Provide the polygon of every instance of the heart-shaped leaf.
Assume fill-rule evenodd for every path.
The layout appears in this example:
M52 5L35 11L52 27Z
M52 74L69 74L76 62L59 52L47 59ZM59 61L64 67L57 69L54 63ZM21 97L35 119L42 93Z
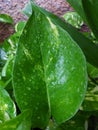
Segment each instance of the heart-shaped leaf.
M86 62L83 54L81 50L73 40L69 34L58 25L52 22L51 18L47 16L44 12L40 10L41 9L32 3L33 9L33 13L27 23L20 38L15 60L13 71L13 81L15 97L20 109L23 110L31 108L33 112L33 121L35 125L34 127L42 127L46 126L49 120L49 110L52 116L58 124L62 123L72 117L78 110L84 98L85 93L87 84Z
M97 56L98 52L98 45L96 45L89 39L83 35L83 34L76 30L76 28L75 28L61 19L55 15L49 12L48 12L45 10L39 7L40 11L44 13L46 15L51 18L52 22L56 24L57 25L58 25L66 31L67 31L72 38L80 47L84 53L88 62L98 68L98 62L97 58L98 60L98 54Z

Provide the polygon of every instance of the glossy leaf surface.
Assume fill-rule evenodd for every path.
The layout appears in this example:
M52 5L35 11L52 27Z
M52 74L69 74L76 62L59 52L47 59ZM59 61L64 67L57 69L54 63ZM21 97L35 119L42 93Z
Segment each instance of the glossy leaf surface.
M15 31L19 33L20 31L21 33L26 23L25 21L20 21L22 22L18 22L15 26Z
M81 33L78 31L73 27L69 24L68 24L53 14L49 12L48 12L45 10L39 7L42 12L46 15L50 17L53 22L61 27L71 35L72 39L78 44L84 53L88 62L98 68L98 62L97 58L98 60L98 54L97 56L98 52L98 46L94 44L91 40L86 37ZM69 1L76 5L78 4L80 3L80 4L82 7L82 4L80 2L82 2L81 0L80 1L79 3L77 2L79 1L71 0ZM31 4L30 7L31 9ZM81 12L80 8L79 9ZM80 16L82 17L81 14ZM78 9L78 6L77 7Z
M49 12L48 12L45 10L41 8L39 9L46 15L51 18L51 19L55 24L60 26L61 27L66 31L67 31L72 38L80 47L84 53L88 62L98 68L98 59L97 61L98 57L98 46L94 44L91 40L86 37L81 33L74 28L74 27L69 24L68 24L56 16Z
M34 12L36 13L33 13L26 25L20 38L19 44L15 60L13 75L13 79L14 91L16 99L16 100L21 111L23 111L26 109L27 109L31 108L33 112L33 117L32 122L36 125L33 127L42 127L46 126L50 117L49 114L49 109L47 93L47 88L45 82L44 70L43 65L41 54L40 45L40 26L37 26L41 24L40 23L38 19L38 13Z
M86 88L86 83L87 79L86 74L85 61L82 53L80 49L76 44L71 38L68 34L68 33L63 30L54 24L52 23L50 19L47 19L46 23L42 24L47 26L42 28L46 29L42 32L45 37L43 37L44 41L40 42L43 44L41 46L42 50L42 54L45 71L46 82L49 92L50 104L51 108L51 112L54 119L55 119L57 123L60 123L70 118L75 114L79 107L84 96L84 95ZM44 18L43 21L45 21ZM82 74L81 76L79 75Z
M98 0L82 0L84 11L89 25L96 37L98 40Z
M87 84L86 62L83 54L81 50L73 40L68 33L59 26L52 22L51 18L47 16L44 12L40 10L41 9L33 4L32 3L33 9L33 13L27 23L20 38L19 44L16 56L15 61L13 72L13 79L14 91L17 102L19 106L22 111L28 108L28 109L31 108L34 113L33 114L35 113L33 121L37 127L42 127L47 124L47 123L49 119L49 109L48 104L49 104L52 117L53 117L58 124L59 124L67 120L73 116L78 110L84 98L85 93Z
M16 115L16 111L15 106L9 95L5 89L0 86L0 123L2 123L15 117Z

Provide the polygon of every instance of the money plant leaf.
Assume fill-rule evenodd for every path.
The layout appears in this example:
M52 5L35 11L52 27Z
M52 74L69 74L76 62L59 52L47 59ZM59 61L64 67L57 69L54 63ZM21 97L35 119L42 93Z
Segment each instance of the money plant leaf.
M34 4L32 4L33 12L26 25L20 38L13 69L13 85L15 97L18 105L21 111L31 108L33 112L33 117L32 121L36 126L41 128L46 126L48 122L51 115L54 120L59 124L71 118L78 110L84 98L87 84L86 61L82 51L68 33L59 26L52 22L51 18L49 17Z
M86 58L87 62L88 62L98 68L98 62L97 58L98 60L98 54L97 56L98 52L98 45L94 44L90 39L85 36L77 30L74 27L67 23L66 22L55 15L39 7L40 11L41 11L46 15L51 18L52 22L56 24L57 25L58 25L66 31L67 31L72 38L79 46L82 50Z
M95 44L88 38L77 30L74 27L67 23L63 20L55 15L47 11L42 8L39 7L39 8L45 15L49 16L54 23L60 26L70 34L68 35L72 35L71 36L80 47L82 50L86 58L87 62L88 62L98 68L98 59L97 61L98 57L97 55L98 53L98 46ZM75 0L68 0L68 1L76 10L79 15L83 18L85 15L82 5L82 0L77 1ZM31 8L31 4L30 3L28 8ZM83 20L87 22L86 20L86 16ZM76 7L76 8L74 7L75 5ZM81 12L78 12L79 11Z
M36 25L39 24L40 24L39 18L40 17L36 15L40 13L34 12L28 21L26 25L20 38L18 49L16 55L13 71L13 82L15 97L18 105L21 111L24 111L25 109L29 109L31 108L33 112L33 117L32 121L34 125L34 127L38 127L42 128L46 126L48 123L50 116L48 101L47 91L46 82L45 84L44 68L41 54L40 45L40 40L39 38L41 37L40 32L40 26Z

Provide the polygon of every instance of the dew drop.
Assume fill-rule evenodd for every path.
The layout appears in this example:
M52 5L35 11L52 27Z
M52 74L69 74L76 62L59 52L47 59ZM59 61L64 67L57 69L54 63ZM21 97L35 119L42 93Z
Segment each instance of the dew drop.
M38 110L38 107L35 107L36 110Z
M39 104L39 102L37 102L37 107Z
M32 89L29 87L26 89L30 91Z
M29 82L33 81L31 80L33 79L29 79Z
M40 116L38 116L37 119L40 119Z

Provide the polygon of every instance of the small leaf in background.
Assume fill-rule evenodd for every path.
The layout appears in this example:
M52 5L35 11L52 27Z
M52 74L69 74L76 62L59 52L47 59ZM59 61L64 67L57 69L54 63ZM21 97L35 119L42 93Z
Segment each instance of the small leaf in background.
M80 16L83 20L84 21L86 22L85 14L83 8L82 4L82 0L67 0L67 1L75 10Z
M30 17L32 14L32 7L30 2L29 1L27 5L26 3L26 5L23 9L22 11L26 16Z
M88 87L85 98L82 105L81 110L88 111L97 111L98 109L98 86L93 84L94 83L90 83L89 81Z
M13 119L10 120L5 122L5 123L0 124L0 129L3 130L31 130L31 117L32 119L31 114L32 116L31 110L27 110L25 111Z
M6 14L0 14L0 22L9 23L9 24L13 24L13 20L12 17Z
M43 18L43 21L41 21L42 26L43 30L42 33L43 37L40 41L41 43L42 57L44 65L45 70L45 74L46 82L48 88L50 101L51 110L51 114L52 114L54 120L59 124L69 119L75 115L79 108L84 98L84 97L86 90L87 83L86 64L85 59L82 52L75 42L73 41L66 31L52 23L51 19L47 17L47 19Z
M89 81L88 86L85 98L82 105L81 109L85 111L91 111L89 112L93 111L97 111L98 109L98 69L93 66L92 65L88 63L87 66L88 73L89 79Z
M91 78L96 79L98 79L98 68L96 68L92 65L88 63L87 66L88 74Z
M0 85L0 123L2 123L15 117L16 115L16 111L15 104L14 104L6 90L2 87Z
M72 25L73 26L79 29L80 29L83 24L83 21L81 17L75 12L68 12L66 13L65 13L63 17L64 17L65 21Z
M51 120L50 120L49 124L45 130L87 130L88 126L88 124L87 119L88 119L90 115L87 113L82 111L78 111L78 113L72 118L64 123L60 124L62 125L57 125L56 123Z
M61 130L87 130L88 126L87 122L88 124L87 120L88 116L87 113L83 112L84 111L79 111L73 118L66 122L60 125L59 127L63 129Z
M2 74L1 75L2 77L11 78L12 74L12 65L13 57L11 56L9 56L8 59L5 64L3 68L2 69Z
M98 0L82 0L83 7L85 14L88 24L92 30L98 41Z
M11 84L12 78L12 72L13 60L13 56L9 56L8 59L5 64L2 68L1 75L0 83L3 83L1 84L4 88L7 87L7 89L9 85L9 90L11 88L12 90L12 82Z

